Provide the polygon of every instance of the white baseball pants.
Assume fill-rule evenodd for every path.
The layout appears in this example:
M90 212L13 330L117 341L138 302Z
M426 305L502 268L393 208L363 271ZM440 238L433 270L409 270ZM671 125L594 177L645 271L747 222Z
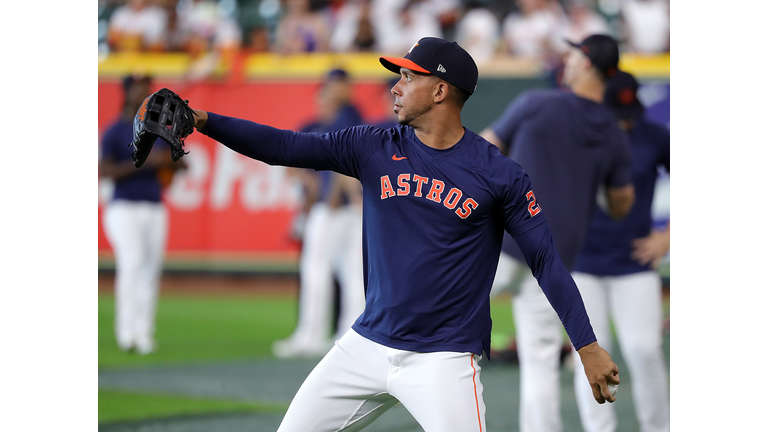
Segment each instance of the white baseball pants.
M301 285L299 303L300 301L298 325L291 337L300 345L311 345L325 342L328 337L332 308L334 273L338 277L341 290L341 301L338 333L335 338L341 337L360 315L365 307L365 297L363 283L362 244L362 209L357 206L345 206L334 210L325 203L317 203L310 209L307 219L300 262Z
M520 283L531 273L527 266L521 263L506 253L501 253L499 259L495 276L490 293L491 299L506 291L512 294L517 294L520 290Z
M501 253L491 293L492 298L507 289L514 295L512 301L513 316L516 329L516 342L520 371L520 400L519 415L521 432L557 432L562 431L560 375L560 355L564 340L562 323L547 299L527 265L518 261L505 253Z
M167 235L168 221L167 211L162 203L140 202L118 200L108 203L103 215L103 223L107 238L113 248L116 264L115 299L116 316L115 329L118 344L124 351L133 347L145 352L151 351L154 345L155 319Z
M661 432L670 430L669 393L666 367L662 344L662 293L660 276L655 272L649 271L616 277L603 277L580 273L572 274L580 291L594 331L602 347L611 353L612 345L610 320L613 321L620 347L632 379L632 394L641 432ZM610 404L596 404L579 358L574 355L574 384L582 426L586 432L614 432L618 426L614 407Z
M558 432L562 430L562 422L560 410L561 393L560 384L560 355L564 340L562 323L533 276L525 264L519 264L528 273L521 279L519 291L512 299L513 314L516 330L516 341L520 372L520 432Z
M349 330L311 372L296 394L277 432L309 432L359 431L400 401L426 432L463 431L485 431L485 407L482 396L483 387L480 381L479 356L471 353L446 352L420 353L389 348L361 336L353 330Z

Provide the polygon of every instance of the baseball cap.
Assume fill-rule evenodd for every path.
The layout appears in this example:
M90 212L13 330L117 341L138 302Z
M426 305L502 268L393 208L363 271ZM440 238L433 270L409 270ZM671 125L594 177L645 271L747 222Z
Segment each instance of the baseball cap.
M420 73L432 74L461 89L473 94L477 86L478 74L478 69L472 57L461 47L457 43L434 37L426 37L420 39L408 52L404 58L390 57L380 57L381 64L387 69L399 75L401 66Z
M599 34L595 34L587 37L580 43L575 43L566 39L567 43L576 48L581 50L590 60L593 66L602 73L604 77L610 78L616 74L618 70L619 56L619 49L617 43L611 36Z
M606 82L603 103L612 111L615 116L621 120L632 120L642 116L645 111L645 107L637 98L637 90L639 86L635 77L623 71L617 71L615 75Z
M325 81L337 80L344 81L348 80L349 76L346 70L340 68L336 68L331 70L325 75L324 80Z
M637 91L639 86L636 80L631 74L621 71L617 71L616 75L611 78L607 81L604 96L604 103L620 120L628 120L635 119L643 115L645 109L641 102L637 99Z
M151 77L147 75L140 74L138 75L128 75L124 77L122 82L123 90L127 92L131 87L134 83L138 82L143 81L151 82Z

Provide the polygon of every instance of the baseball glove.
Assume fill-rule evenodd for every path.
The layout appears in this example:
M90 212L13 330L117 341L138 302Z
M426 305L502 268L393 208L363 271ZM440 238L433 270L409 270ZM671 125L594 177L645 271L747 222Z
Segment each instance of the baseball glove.
M158 137L163 139L170 144L172 160L175 162L184 155L188 153L183 148L185 138L194 132L195 113L188 105L188 101L184 100L171 90L164 88L147 97L138 110L134 120L134 131L133 140L130 144L133 148L132 159L136 168L140 168L146 160L154 143Z

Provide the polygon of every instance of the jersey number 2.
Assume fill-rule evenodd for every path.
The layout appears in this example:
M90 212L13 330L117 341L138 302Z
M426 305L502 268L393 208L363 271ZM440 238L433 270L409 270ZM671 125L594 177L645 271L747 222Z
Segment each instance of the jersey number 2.
M536 216L541 210L540 206L536 203L536 199L534 194L532 190L526 194L526 198L527 198L529 203L528 208L529 214L530 212L531 217Z

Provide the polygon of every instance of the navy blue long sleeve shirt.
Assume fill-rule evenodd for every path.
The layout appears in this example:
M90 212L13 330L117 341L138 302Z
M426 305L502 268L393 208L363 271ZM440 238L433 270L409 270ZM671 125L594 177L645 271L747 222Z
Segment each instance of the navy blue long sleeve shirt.
M358 126L330 133L301 133L277 129L248 121L209 113L209 118L201 132L243 155L271 164L334 171L359 179L363 187L363 249L366 308L353 326L354 330L371 340L393 348L422 352L448 351L490 353L491 324L489 295L498 262L504 230L513 235L547 297L559 316L576 350L596 340L578 290L555 248L542 210L538 206L528 177L518 164L500 153L497 148L466 128L462 139L449 149L438 150L421 143L412 128L405 126L382 129L371 126Z

